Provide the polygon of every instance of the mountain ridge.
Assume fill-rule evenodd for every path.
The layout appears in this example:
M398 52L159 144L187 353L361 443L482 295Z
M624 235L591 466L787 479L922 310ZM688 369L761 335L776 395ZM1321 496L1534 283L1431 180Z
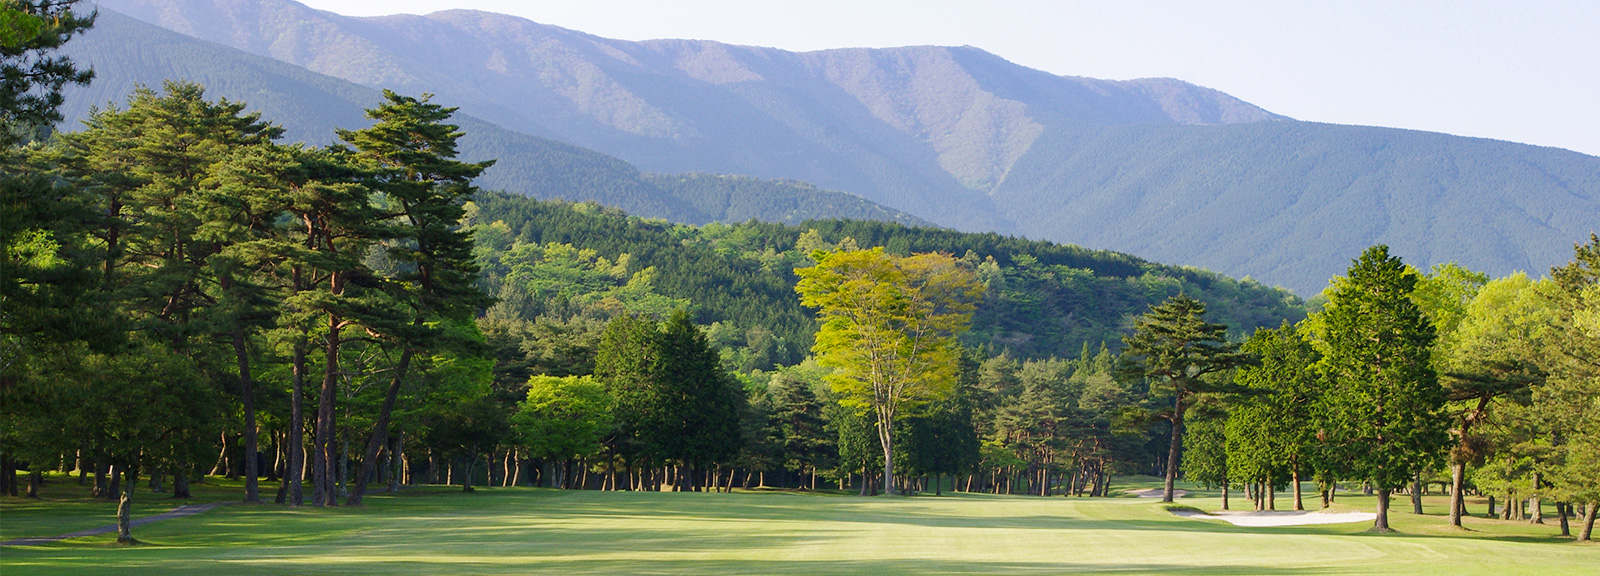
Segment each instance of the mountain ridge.
M333 127L357 128L371 123L362 113L382 100L379 91L315 73L279 61L262 58L149 25L103 8L96 28L67 46L66 53L97 67L97 79L87 87L68 88L62 128L72 130L93 106L120 105L136 85L157 86L166 79L190 79L206 85L209 98L223 97L249 104L249 110L285 127L287 140L320 144L334 141ZM499 161L477 181L480 186L534 197L601 202L643 216L698 224L731 218L792 222L815 218L850 217L926 225L925 221L841 192L802 187L782 182L745 183L745 189L766 194L746 201L781 210L768 213L749 209L714 212L695 206L649 180L663 175L648 174L620 159L569 144L510 131L470 115L458 114L452 119L465 133L460 146L462 157L473 160L494 158ZM813 210L810 203L826 208L822 211Z
M1381 242L1420 267L1451 260L1494 274L1544 270L1600 223L1600 158L1434 133L1304 122L1280 116L1215 90L1165 78L1112 81L1057 75L1017 65L977 48L936 46L796 52L695 40L621 41L478 10L359 19L311 9L289 0L104 0L103 6L133 9L145 18L359 80L395 80L394 88L413 93L428 91L511 132L550 138L615 156L645 172L743 174L768 179L792 179L847 192L940 225L968 231L986 230L1140 254L1152 260L1193 264L1314 295L1365 246ZM1525 200L1539 206L1509 210Z

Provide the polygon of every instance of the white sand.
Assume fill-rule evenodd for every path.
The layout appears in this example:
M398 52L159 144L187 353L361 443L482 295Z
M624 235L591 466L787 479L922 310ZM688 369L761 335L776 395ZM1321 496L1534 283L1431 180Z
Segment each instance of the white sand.
M1351 512L1340 513L1281 511L1218 511L1210 514L1189 510L1174 510L1173 514L1181 517L1222 520L1238 526L1257 527L1266 527L1364 522L1375 521L1376 513Z
M1160 498L1163 496L1164 488L1150 488L1149 489L1131 490L1126 490L1125 493L1144 498ZM1179 489L1174 489L1174 498L1186 496L1189 492Z

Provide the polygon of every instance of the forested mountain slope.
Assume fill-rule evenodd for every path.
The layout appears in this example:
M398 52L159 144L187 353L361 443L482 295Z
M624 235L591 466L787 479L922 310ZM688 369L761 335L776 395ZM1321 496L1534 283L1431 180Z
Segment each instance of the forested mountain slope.
M591 200L623 208L640 215L691 223L754 219L785 222L809 218L881 219L921 224L920 220L852 195L781 182L691 174L681 177L649 175L620 159L569 144L508 130L466 114L458 114L454 120L465 133L460 152L467 159L495 158L497 162L478 182L482 187L542 198ZM68 45L66 52L94 66L96 76L92 85L69 89L62 129L75 130L92 107L122 104L137 84L159 87L167 79L187 79L206 85L209 95L247 102L252 110L286 127L286 140L320 144L334 141L334 127L357 129L371 124L361 111L381 101L380 91L156 27L102 8L96 28ZM678 180L699 182L698 186L679 185Z
M1538 277L1570 256L1572 246L1600 227L1600 159L1567 150L1406 130L1294 122L1267 122L1228 126L1082 126L1049 134L1013 168L1012 176L992 197L1026 235L1126 251L1288 286L1302 294L1314 294L1368 245L1383 243L1417 266L1454 261L1469 268L1502 275L1519 269Z
M1537 273L1554 264L1600 220L1600 158L1558 150L1439 134L1292 121L1211 89L1168 79L1112 81L1060 76L1020 66L973 47L917 47L796 52L686 40L618 41L487 12L449 11L422 16L350 17L314 10L289 0L104 0L101 4L163 26L362 84L439 93L466 111L513 131L553 138L618 156L649 171L730 173L796 179L855 194L941 225L1006 233L1136 253L1161 261L1194 264L1314 294L1363 247L1383 241L1418 266L1452 260L1499 275L1519 269Z
M988 288L966 343L1023 358L1074 357L1087 345L1117 348L1133 317L1180 291L1209 303L1211 320L1228 324L1236 336L1304 317L1303 303L1289 292L1196 269L1154 264L1129 255L984 233L970 233L868 221L836 220L806 221L797 226L754 222L693 227L640 219L609 208L485 193L475 201L468 222L475 227L487 290L502 300L488 316L533 319L549 316L555 331L582 330L582 317L607 317L619 308L658 315L676 306L690 306L697 323L710 325L719 346L747 355L733 366L745 370L795 364L808 353L815 328L812 313L799 305L793 268L810 265L808 250L852 243L859 247L882 246L894 253L943 251L972 261Z
M1272 119L1274 115L1215 91L1167 79L1120 82L1056 76L1022 68L975 48L917 47L882 50L854 49L801 53L700 41L617 41L494 13L454 10L422 16L348 17L308 8L291 0L111 0L101 4L168 28L369 86L433 91L462 104L464 111L522 132L556 138L618 156L654 172L700 171L794 178L853 193L925 217L942 211L942 224L984 229L1003 225L981 192L992 189L1041 133L1040 112L1090 122L1236 122Z

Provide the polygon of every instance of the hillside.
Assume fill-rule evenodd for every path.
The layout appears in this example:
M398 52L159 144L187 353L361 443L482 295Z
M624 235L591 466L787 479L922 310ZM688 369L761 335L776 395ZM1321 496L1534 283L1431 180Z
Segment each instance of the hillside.
M619 41L497 14L456 10L421 16L355 18L314 10L289 0L105 0L102 5L183 32L371 87L436 92L468 112L511 131L550 138L612 154L653 173L706 172L794 179L854 194L940 225L1005 233L1131 252L1162 261L1196 264L1313 294L1364 246L1384 241L1417 266L1452 260L1495 274L1547 269L1600 221L1600 157L1509 143L1401 130L1328 125L1290 120L1214 90L1170 79L1111 81L1056 75L1023 67L976 48L931 46L798 52L688 40ZM619 188L611 202L634 193Z
M657 313L687 304L700 324L710 325L719 345L745 355L734 367L744 371L796 364L808 353L815 327L811 312L801 307L794 291L793 267L810 265L800 236L816 229L820 245L835 245L850 237L859 246L884 246L893 253L946 252L972 261L989 288L965 343L1022 358L1074 357L1086 346L1118 346L1133 317L1180 291L1208 302L1210 320L1228 324L1235 336L1305 317L1303 303L1291 293L1197 269L1154 264L1129 255L984 233L969 233L861 220L813 220L794 225L755 222L688 227L632 217L614 209L485 193L475 203L468 222L476 228L487 291L499 295L502 303L489 316L531 320L553 313L561 325L572 326L574 317L611 315L618 306L636 313ZM612 292L573 292L575 269L593 271L594 280ZM509 287L511 274L560 280L543 288ZM564 244L594 253L582 256L549 247ZM537 273L539 266L553 266L548 273ZM597 303L610 297L615 304Z
M697 189L681 185L657 186L653 181L676 181L670 177L647 174L625 161L573 145L512 131L464 113L454 118L466 134L460 150L466 159L498 159L478 182L481 187L536 197L601 202L645 216L692 223L754 219L777 221L829 217L921 222L914 218L852 195L781 182L686 175L701 184ZM250 109L285 127L287 140L326 143L334 140L334 128L367 126L362 110L381 101L380 91L280 62L172 32L102 8L96 28L68 45L67 53L94 66L97 75L91 86L68 89L63 130L73 130L93 106L119 105L138 84L158 87L166 79L187 79L206 85L209 95L248 102ZM721 203L707 203L708 194L722 197Z
M1055 133L1021 160L993 198L1026 235L1121 250L1286 285L1305 295L1315 293L1367 246L1384 242L1414 265L1454 261L1473 269L1502 274L1521 269L1537 277L1570 258L1572 246L1600 226L1600 159L1565 150L1396 129L1292 122L1269 122L1226 126L1099 126Z

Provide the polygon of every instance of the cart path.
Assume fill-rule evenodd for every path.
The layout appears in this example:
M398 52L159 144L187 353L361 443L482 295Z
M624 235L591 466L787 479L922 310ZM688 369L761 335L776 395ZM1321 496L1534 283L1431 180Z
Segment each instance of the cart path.
M37 545L60 541L64 539L98 535L116 532L118 526L114 523L109 525L56 536L21 538L0 542L0 547L9 546L26 546ZM198 514L222 505L233 504L233 502L212 503L183 505L167 512L130 521L130 526L135 527L159 521Z

